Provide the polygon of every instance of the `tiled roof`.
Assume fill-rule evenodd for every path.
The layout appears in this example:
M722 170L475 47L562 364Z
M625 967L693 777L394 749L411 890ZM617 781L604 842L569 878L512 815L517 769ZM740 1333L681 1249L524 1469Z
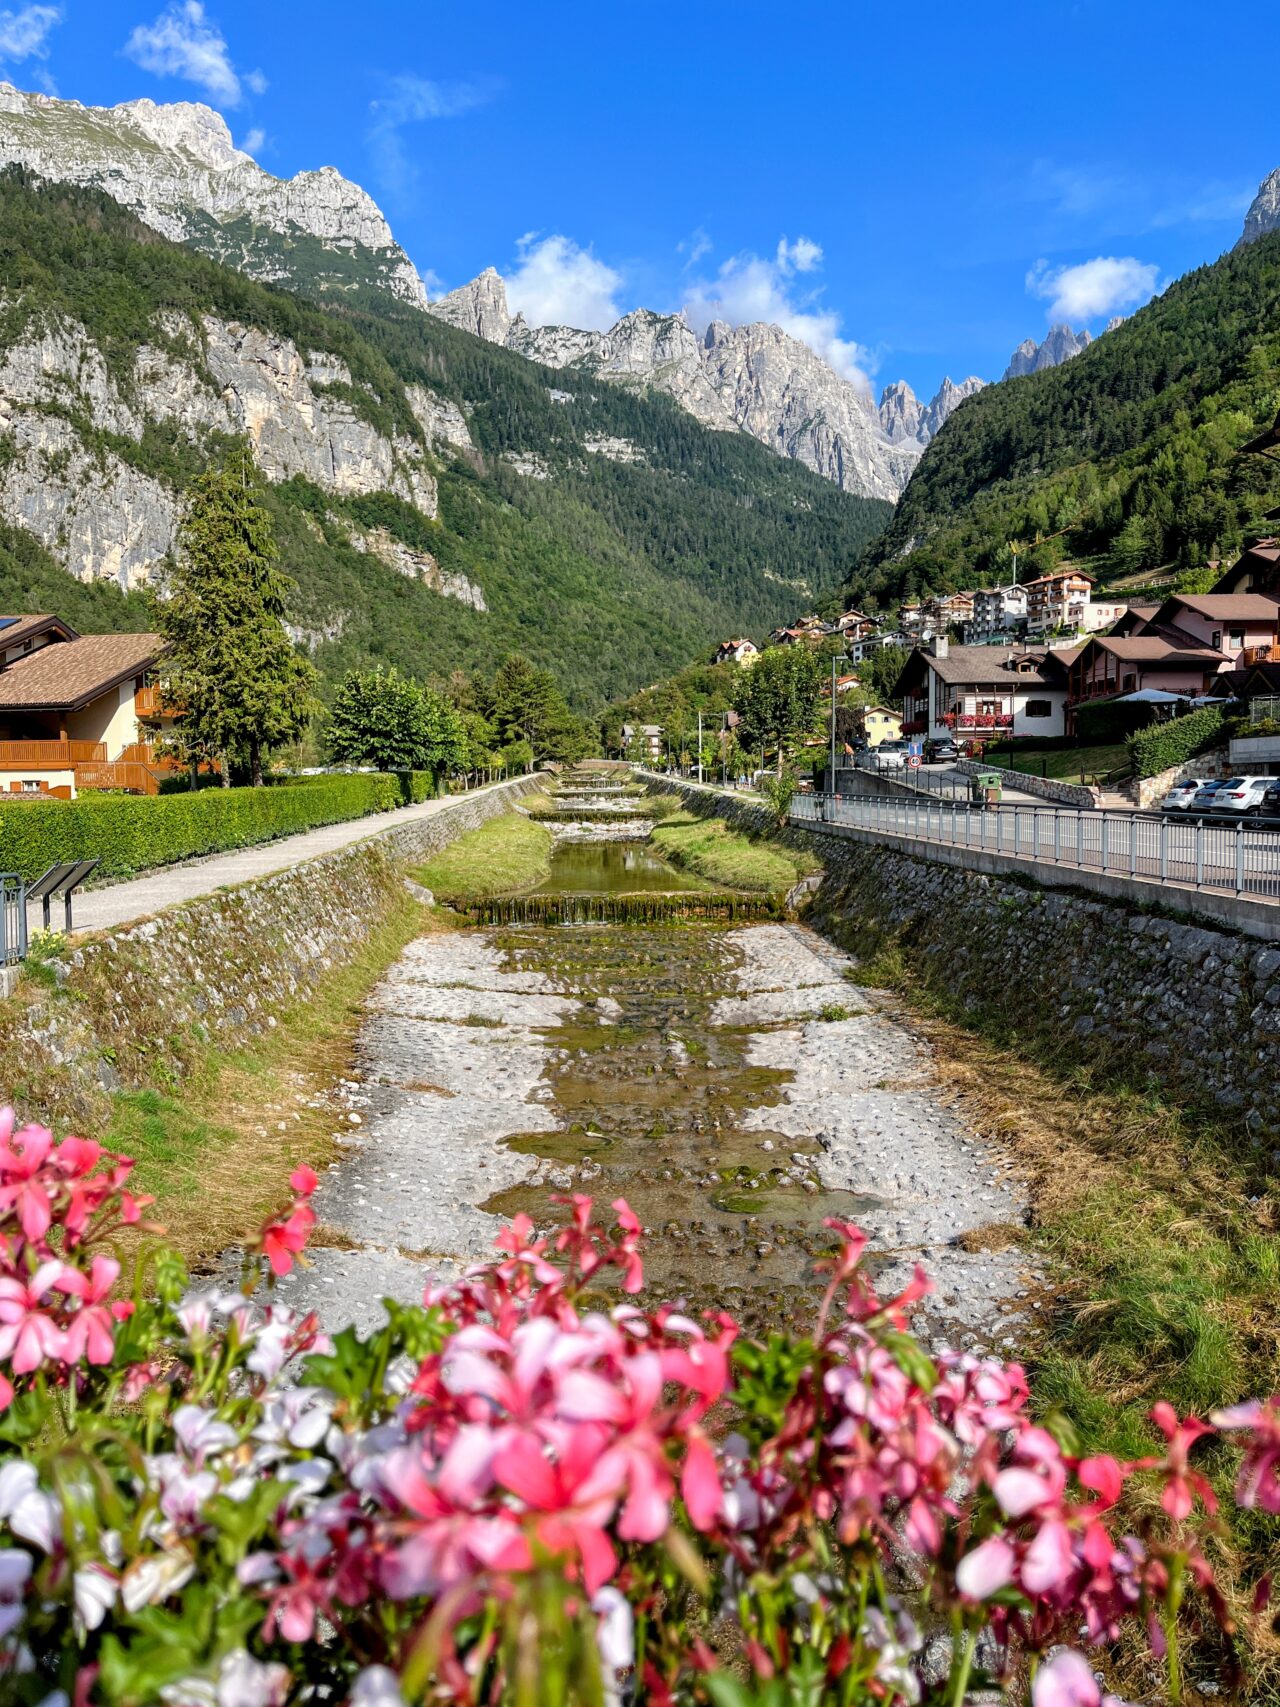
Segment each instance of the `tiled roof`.
M68 624L54 615L48 613L32 615L0 615L0 653L14 645L52 629L57 629L61 634L70 639L77 638L77 632Z
M1090 643L1118 658L1133 661L1166 662L1175 667L1185 663L1188 667L1209 662L1220 664L1224 661L1222 655L1210 648L1193 644L1184 645L1159 636L1144 635L1122 638L1096 636Z
M1207 617L1225 620L1257 620L1274 622L1280 614L1280 605L1276 600L1259 593L1236 594L1172 595L1168 603L1181 605Z
M141 634L92 635L50 644L14 662L0 672L0 711L11 709L76 709L128 678L142 673L156 661L166 644L159 634Z
M1011 679L1025 684L1051 685L1042 672L1043 659L1041 654L1016 655L1017 662L1025 668L1013 670L1006 668L1008 654L1000 647L981 647L950 646L945 657L938 658L926 653L920 654L926 664L946 682L953 685L1000 682ZM1024 667L1030 657L1037 660L1036 668L1030 669Z

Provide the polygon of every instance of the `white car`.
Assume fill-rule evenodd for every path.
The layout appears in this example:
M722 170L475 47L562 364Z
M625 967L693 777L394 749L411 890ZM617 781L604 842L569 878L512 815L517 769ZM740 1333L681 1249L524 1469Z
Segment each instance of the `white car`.
M905 744L885 743L873 750L874 765L877 770L893 770L905 768L907 755Z
M1243 776L1225 779L1212 793L1202 787L1195 798L1196 810L1209 810L1216 814L1255 815L1259 813L1264 795L1273 778L1262 776Z
M1190 779L1173 784L1169 791L1160 803L1160 809L1167 812L1185 811L1190 808L1197 793L1204 785L1200 779Z

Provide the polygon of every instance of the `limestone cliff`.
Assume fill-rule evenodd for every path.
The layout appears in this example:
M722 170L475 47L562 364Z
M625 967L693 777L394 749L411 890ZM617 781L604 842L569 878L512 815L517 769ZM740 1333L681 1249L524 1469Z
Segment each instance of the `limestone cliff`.
M1250 243L1280 228L1280 168L1276 168L1264 179L1246 215L1242 234L1236 247Z
M206 314L194 320L174 314L157 317L151 341L139 347L130 373L113 373L83 327L68 319L33 319L0 356L0 513L31 531L66 568L82 579L109 578L128 588L157 575L173 543L179 499L142 452L144 436L159 427L205 449L220 435L246 435L264 475L274 482L300 475L339 497L390 491L430 519L438 512L436 483L426 445L469 447L467 425L457 406L417 386L406 393L422 437L382 432L362 414L352 376L340 360L328 352L300 350L285 337ZM483 596L469 584L452 584L426 562L396 565L438 590L483 609Z
M1038 344L1033 338L1027 338L1017 346L1003 375L1004 380L1021 377L1068 361L1086 349L1093 340L1088 330L1083 328L1078 334L1067 325L1059 323L1052 326L1043 341Z
M236 148L222 115L199 103L158 104L146 99L98 109L0 84L0 165L20 163L42 178L100 188L161 234L190 245L255 277L308 289L373 284L408 302L425 304L423 284L370 195L328 166L282 181L263 170L248 154Z

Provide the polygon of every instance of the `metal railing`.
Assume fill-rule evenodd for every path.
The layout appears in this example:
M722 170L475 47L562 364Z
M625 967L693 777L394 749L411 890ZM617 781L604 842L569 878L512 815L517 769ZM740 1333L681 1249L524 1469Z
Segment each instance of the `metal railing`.
M876 761L874 750L854 755L852 763L838 764L835 775L837 794L844 793L857 773L876 775L887 781L923 793L965 801L971 797L970 779L947 772L934 772L922 766L881 767Z
M890 797L794 796L790 816L796 825L816 827L824 823L1081 869L1280 901L1280 836L1252 821L1221 824L1186 823L1133 813L1032 806L979 807L955 801Z
M14 965L25 959L28 951L28 937L26 887L20 875L12 873L0 874L0 965Z

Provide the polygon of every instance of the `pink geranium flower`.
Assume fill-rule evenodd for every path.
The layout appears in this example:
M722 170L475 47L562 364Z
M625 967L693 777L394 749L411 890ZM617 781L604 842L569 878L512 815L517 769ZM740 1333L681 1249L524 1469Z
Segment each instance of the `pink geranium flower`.
M1248 1510L1258 1506L1272 1514L1280 1514L1280 1394L1275 1394L1266 1401L1254 1400L1212 1413L1211 1422L1222 1430L1245 1433L1244 1452L1236 1488L1237 1503Z

